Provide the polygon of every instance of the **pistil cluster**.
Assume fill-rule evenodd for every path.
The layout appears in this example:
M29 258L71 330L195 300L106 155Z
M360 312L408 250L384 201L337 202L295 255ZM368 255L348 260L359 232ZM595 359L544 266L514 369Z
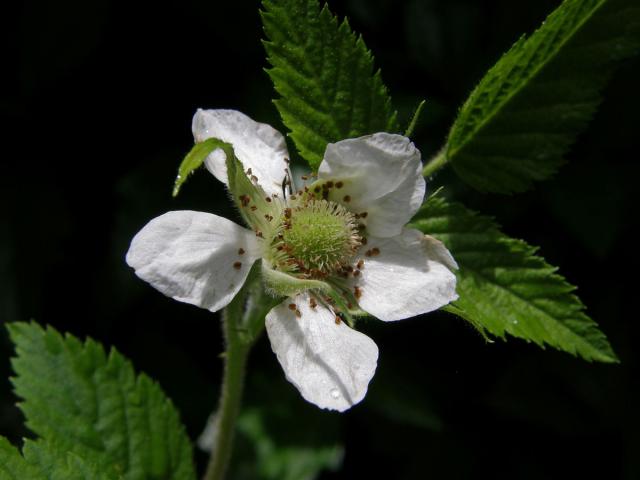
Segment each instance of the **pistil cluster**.
M315 283L304 283L299 286L309 290L314 304L317 299L326 305L330 305L336 313L351 319L348 312L357 310L357 304L363 289L356 284L361 276L365 261L362 257L377 256L380 252L379 248L369 249L363 255L359 255L361 249L367 244L366 225L367 212L356 213L349 210L350 196L339 194L345 182L328 180L311 184L296 192L290 190L264 197L259 194L240 196L239 206L247 218L254 221L253 229L256 236L262 240L263 256L268 262L269 269L287 276L290 280ZM266 281L273 292L279 294L283 291L272 282ZM288 178L284 183L285 187L292 184ZM256 200L262 205L256 210ZM245 172L250 179L251 170ZM276 277L276 281L284 277Z
M342 269L358 250L362 242L355 216L341 205L324 199L317 200L310 195L304 195L294 200L283 210L280 226L271 248L275 249L275 268L300 277L322 280Z

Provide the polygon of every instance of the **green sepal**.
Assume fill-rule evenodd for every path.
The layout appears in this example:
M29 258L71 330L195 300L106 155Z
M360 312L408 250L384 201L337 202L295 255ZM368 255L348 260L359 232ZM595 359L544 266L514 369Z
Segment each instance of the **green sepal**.
M329 291L325 292L330 299L333 303L334 308L347 323L351 328L355 328L355 319L353 315L352 316L353 311L349 307L349 303L354 304L358 304L352 294L350 299L346 299L342 294L334 289L330 289Z
M283 272L272 269L264 260L262 263L262 274L265 284L266 289L274 295L282 297L291 297L308 290L317 290L326 293L331 292L331 287L326 283L318 280L308 279L300 279Z
M422 100L418 105L415 110L410 121L408 126L404 134L405 137L410 137L412 136L419 121L422 113L426 104L426 100Z
M242 164L235 155L232 145L218 140L219 147L224 151L226 158L228 185L227 185L232 197L242 216L250 227L254 230L259 237L266 236L272 230L270 222L265 215L270 215L275 219L281 214L277 210L276 202L268 202L266 193L257 183L256 178L250 179L251 172L249 168L246 173Z
M191 174L202 165L208 155L217 149L221 149L224 153L226 158L227 174L228 181L227 186L232 195L233 199L243 218L256 233L269 230L269 224L264 215L271 214L274 218L278 213L273 213L274 205L266 201L267 196L261 187L254 183L243 169L243 165L236 156L232 145L217 138L209 138L204 141L196 144L181 163L174 187L173 196L177 195L182 185Z
M208 155L214 151L215 149L220 147L220 141L214 138L210 138L202 142L196 143L180 164L174 184L172 195L173 197L177 196L183 184L191 174L203 164Z
M237 315L237 321L238 338L244 345L249 346L253 344L260 336L264 328L264 320L268 312L282 301L282 297L268 294L262 281L262 262L255 262L243 287L243 290L237 295L242 295L246 300L243 304L243 311Z

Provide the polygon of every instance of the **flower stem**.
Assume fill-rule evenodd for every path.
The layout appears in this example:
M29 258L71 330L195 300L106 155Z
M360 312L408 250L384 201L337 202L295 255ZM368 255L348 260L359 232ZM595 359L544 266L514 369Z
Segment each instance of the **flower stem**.
M223 480L232 454L235 425L240 409L242 399L247 359L252 346L264 330L265 316L281 299L271 297L265 291L260 280L260 264L258 263L251 271L244 286L223 312L223 332L226 346L224 371L217 417L217 423L209 462L203 480Z
M217 426L210 459L203 480L223 480L231 457L236 420L240 409L244 384L245 368L249 352L251 348L251 343L243 342L238 329L238 323L242 315L242 311L246 295L239 294L229 306L223 312L223 330L226 343L225 364L217 420Z
M448 160L446 153L446 145L445 148L441 149L436 155L429 160L423 169L422 173L424 177L429 177L433 175L447 164Z

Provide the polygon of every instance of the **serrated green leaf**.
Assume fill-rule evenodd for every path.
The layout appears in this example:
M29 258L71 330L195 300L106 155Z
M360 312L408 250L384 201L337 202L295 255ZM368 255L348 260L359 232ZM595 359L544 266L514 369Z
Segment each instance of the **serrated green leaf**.
M523 242L504 235L490 218L475 213L456 203L449 203L441 198L431 198L420 210L412 223L418 229L441 240L450 250L459 265L457 291L460 297L453 306L462 311L461 317L471 319L496 336L503 337L507 333L543 346L547 344L591 361L616 362L616 357L604 334L598 329L597 324L584 313L584 304L572 293L574 288L539 256L535 255L536 249Z
M87 461L75 454L70 452L64 452L50 442L41 441L33 441L27 440L23 448L23 455L25 460L31 465L37 468L47 480L118 480L122 477L114 472L106 472L96 463Z
M275 102L285 125L290 132L300 154L315 171L321 163L327 143L381 131L396 132L398 127L388 94L378 71L374 73L373 58L362 39L352 32L346 20L340 23L331 13L326 5L321 9L318 0L263 0L262 20L268 40L264 42L271 68L268 72L280 97Z
M0 436L0 480L117 480L121 477L114 474L109 475L101 470L98 465L84 460L79 456L69 452L65 452L48 442L26 440L22 454L5 439Z
M4 438L0 436L0 480L23 480L27 479L32 480L45 480L46 477L35 467L27 463L18 450Z
M480 191L506 193L524 191L535 181L542 180L555 173L563 161L562 157L593 115L600 101L600 93L618 62L637 53L640 48L640 4L635 0L565 0L529 38L521 38L487 73L462 107L449 135L445 155L461 178Z
M129 361L113 349L108 356L101 345L90 339L83 343L71 335L63 336L50 327L45 330L36 324L14 323L8 326L11 338L15 344L17 355L12 362L16 376L12 379L17 395L24 399L20 406L27 420L27 426L42 438L56 445L59 450L71 452L90 462L95 462L106 473L113 473L125 479L195 479L190 443L179 420L178 413L159 387L144 374L136 376Z

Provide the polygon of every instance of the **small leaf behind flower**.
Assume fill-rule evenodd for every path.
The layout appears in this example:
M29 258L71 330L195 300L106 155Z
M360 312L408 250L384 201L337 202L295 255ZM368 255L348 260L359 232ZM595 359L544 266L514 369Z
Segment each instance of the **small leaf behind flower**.
M600 101L600 94L615 67L624 59L636 54L640 48L640 4L635 0L565 0L529 38L522 37L486 74L463 105L450 132L445 151L446 157L463 180L482 192L513 193L528 189L533 182L545 179L557 171L563 161L562 157L593 115Z
M70 453L98 466L99 472L127 480L140 480L152 478L170 478L174 480L195 480L190 443L179 420L178 413L159 387L145 375L135 375L131 363L114 349L107 355L102 346L90 339L83 343L71 335L63 336L51 328L44 329L36 324L14 323L8 326L11 338L15 344L17 355L12 362L16 375L12 380L17 395L23 398L20 407L26 418L28 427L58 451ZM51 456L48 452L35 445L32 454Z
M374 72L373 57L361 38L351 31L347 21L339 22L331 13L326 5L322 8L317 0L264 0L263 5L262 20L268 40L264 43L272 68L268 72L280 97L275 103L301 155L315 171L320 164L327 144L332 142L382 131L391 132L398 131L396 116L392 110L390 98L378 71Z
M460 297L450 310L496 336L503 337L507 333L542 346L546 344L590 361L617 362L617 358L605 336L598 328L596 323L584 313L584 304L572 293L574 288L536 253L536 249L522 241L505 236L490 218L476 214L457 203L449 203L441 198L430 198L413 220L413 226L445 243L459 264L457 291Z

